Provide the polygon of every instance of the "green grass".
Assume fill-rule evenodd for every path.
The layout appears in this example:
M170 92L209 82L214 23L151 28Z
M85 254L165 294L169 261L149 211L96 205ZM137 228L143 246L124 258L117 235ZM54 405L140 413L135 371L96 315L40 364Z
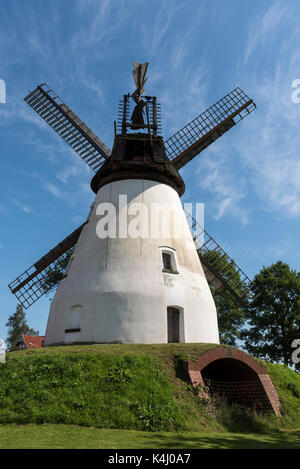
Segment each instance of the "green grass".
M198 344L171 343L169 344L99 344L81 345L61 346L54 346L36 349L37 350L24 350L15 352L11 352L7 355L11 358L17 358L34 354L43 355L52 355L64 353L73 354L81 353L112 354L143 354L148 353L164 361L171 359L176 356L186 360L196 360L200 354L210 349L219 346L215 344Z
M220 429L213 417L203 412L190 384L182 376L181 364L182 360L195 359L206 350L216 346L211 344L164 344L154 345L97 344L93 345L79 345L41 348L33 351L29 350L9 353L7 363L20 361L20 369L26 368L31 360L35 358L41 361L49 359L52 363L56 359L64 361L64 367L72 356L75 362L95 357L94 365L109 355L112 361L114 356L117 361L124 356L133 356L137 358L150 360L152 364L152 370L156 369L160 372L161 380L160 384L161 392L155 391L155 383L148 367L137 369L138 376L143 370L143 376L140 383L135 379L129 383L124 383L123 389L119 386L115 389L114 400L118 401L118 394L127 414L122 419L122 408L112 414L118 422L111 420L104 415L113 413L108 409L111 402L110 388L114 385L99 389L99 394L104 394L98 398L107 399L107 405L102 408L102 422L96 421L92 416L93 422L86 420L86 425L92 425L112 428L155 429L151 423L156 417L153 413L157 414L160 408L164 406L168 396L170 405L174 408L177 404L180 424L173 425L173 430L181 426L190 430L205 429L216 430ZM68 423L79 424L79 416L77 410L70 408L71 402L69 397L59 416L57 408L60 404L56 389L53 396L56 400L56 416L54 420L53 415L55 409L49 409L49 399L44 406L43 418L37 420L37 412L31 412L25 416L19 402L19 417L22 421L16 419L16 415L11 415L11 411L6 412L5 419L0 409L0 423L8 423L12 422L27 423L33 422L40 423ZM136 420L130 419L128 414L133 412L128 407L138 401L145 406L139 409L141 413L140 417L144 422L145 426L136 426ZM27 401L33 408L37 406L36 399L33 395L36 384L33 381L35 376L28 374ZM82 381L82 392L78 386L72 390L72 394L79 395L88 391L86 385L86 380ZM5 379L1 379L1 373L5 368L0 368L0 406L1 408L1 382L7 382L3 385L6 389L11 376L10 372ZM15 407L15 396L18 400L18 386L14 395L14 391L6 391L12 398L10 409ZM91 388L95 389L96 383L90 381L98 381L96 370L89 379ZM66 386L72 388L75 376L71 376ZM170 430L170 426L164 424L156 429ZM41 384L42 390L49 379L46 373L44 384ZM65 389L61 394L67 397L71 395ZM152 403L154 398L159 404L153 409ZM124 392L129 396L126 403ZM150 428L147 421L150 413ZM144 400L139 396L144 392ZM172 395L173 403L171 403L170 391ZM85 424L81 418L80 425ZM64 385L61 381L58 387ZM22 402L21 392L19 397ZM165 410L168 414L168 406ZM65 420L69 413L69 419Z
M43 348L32 351L28 350L9 353L6 364L0 366L0 424L42 424L46 423L76 425L84 427L98 427L106 430L98 434L103 436L112 429L159 431L176 431L181 433L176 436L169 435L170 441L180 440L182 432L195 432L195 439L199 442L199 438L196 434L219 435L221 441L225 432L261 434L263 439L267 433L273 441L281 438L286 441L288 433L277 433L283 430L292 430L300 428L300 375L284 366L267 364L271 378L277 390L282 403L282 417L278 418L273 414L261 414L236 406L228 406L223 400L217 400L213 407L197 395L188 380L182 365L183 360L196 360L204 351L216 346L211 344L111 345L94 344ZM247 439L253 441L253 437L248 435ZM236 440L242 442L241 435ZM75 427L74 432L82 430Z
M8 359L7 364L0 369L0 423L14 422L19 423L63 423L110 428L123 428L143 430L163 430L180 429L182 417L179 407L175 402L170 384L149 355L120 355L79 353L75 355L66 354L46 355L33 355L16 359Z
M53 425L48 424L40 425L29 424L24 426L10 425L0 425L0 449L67 449L154 449L178 448L185 449L246 449L250 448L263 449L300 449L300 430L291 432L280 432L264 435L266 434L212 433L186 432L182 433L162 432L145 432L129 430L118 430L78 427L70 425Z
M286 366L275 364L267 364L269 374L275 386L282 405L282 416L280 420L282 427L290 428L296 425L300 420L300 374L293 371Z

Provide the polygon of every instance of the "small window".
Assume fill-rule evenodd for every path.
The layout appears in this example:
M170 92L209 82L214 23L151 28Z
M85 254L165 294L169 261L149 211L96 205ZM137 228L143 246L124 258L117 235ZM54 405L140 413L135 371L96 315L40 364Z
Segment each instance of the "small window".
M82 305L78 304L76 305L72 305L68 313L68 320L67 329L65 329L69 332L71 331L80 330L80 320Z
M171 248L165 247L161 247L162 262L163 266L163 271L165 272L177 274L179 273L178 271L175 253L175 250Z
M165 270L171 270L172 265L171 262L171 255L167 253L162 253L163 261L163 266Z

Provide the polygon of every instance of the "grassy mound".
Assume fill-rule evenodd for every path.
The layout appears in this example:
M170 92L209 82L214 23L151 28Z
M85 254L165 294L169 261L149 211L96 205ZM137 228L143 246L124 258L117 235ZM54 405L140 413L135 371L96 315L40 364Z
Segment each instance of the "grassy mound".
M7 366L1 368L0 399L0 422L35 423L63 423L111 428L128 428L144 430L168 430L180 427L181 417L180 410L173 397L172 389L164 375L157 367L150 356L114 355L95 355L79 353L75 355L66 355L62 354L41 356L35 355L28 357L8 360Z
M282 416L280 420L282 428L296 428L296 427L300 428L300 374L292 370L287 366L265 363L267 367L271 379L275 386L282 405Z
M184 374L182 361L196 359L201 353L216 345L204 344L165 344L161 345L97 345L54 347L8 353L7 363L0 366L0 423L39 423L70 424L103 428L157 431L184 431L218 432L222 431L263 433L276 431L280 429L293 429L300 428L300 375L281 365L268 365L270 376L277 390L283 406L283 416L279 419L273 414L258 415L252 411L236 406L228 406L223 400L216 400L213 404L200 399Z

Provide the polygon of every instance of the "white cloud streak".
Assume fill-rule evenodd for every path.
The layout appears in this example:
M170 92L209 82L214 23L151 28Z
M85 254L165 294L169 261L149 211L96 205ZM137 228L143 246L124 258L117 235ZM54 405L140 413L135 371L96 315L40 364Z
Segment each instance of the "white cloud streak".
M62 193L60 189L57 186L52 183L48 183L50 182L44 184L44 188L49 192L55 197L58 198L62 198Z
M209 203L210 207L209 212L212 218L216 220L220 220L224 217L231 218L238 218L243 225L247 225L250 221L250 209L242 204L246 195L246 184L245 179L241 178L233 182L232 173L232 166L227 164L226 158L220 157L219 144L204 158L199 161L196 172L199 182L199 188L204 191L210 194L211 198Z
M242 81L247 81L252 94L258 106L254 116L247 123L247 129L242 128L240 141L235 144L249 173L251 183L256 193L263 203L264 209L276 213L279 218L300 216L300 161L299 157L300 139L299 125L300 115L300 104L294 104L291 99L293 79L300 78L300 57L299 52L295 47L295 39L300 42L300 28L295 16L291 15L289 4L280 2L272 5L264 15L263 28L260 32L260 41L254 41L251 45L255 57L251 65L255 72L249 73L248 78L240 76ZM285 17L285 28L289 28L289 34L281 45L276 51L275 62L271 69L264 67L264 49L260 50L262 43L267 49L273 39L268 34L271 28L275 30L281 26L280 20Z
M263 14L258 10L256 21L251 20L248 39L236 65L236 74L237 82L257 102L257 110L234 130L230 131L226 137L227 145L222 148L217 141L206 153L199 162L199 169L201 173L201 186L210 193L215 219L231 216L238 217L243 225L251 222L251 211L248 207L254 195L258 197L260 210L271 212L279 219L299 217L300 213L300 161L299 157L300 139L299 125L300 117L300 104L294 104L291 99L293 79L300 78L300 52L294 45L300 43L300 27L297 20L300 12L296 7L279 1L273 3ZM233 157L239 158L239 163L235 166ZM282 33L283 23L284 31L289 30L289 35ZM272 61L266 65L266 61L271 57ZM247 57L242 68L243 57ZM283 34L284 41L280 41L281 34ZM212 156L217 155L217 159L212 160Z

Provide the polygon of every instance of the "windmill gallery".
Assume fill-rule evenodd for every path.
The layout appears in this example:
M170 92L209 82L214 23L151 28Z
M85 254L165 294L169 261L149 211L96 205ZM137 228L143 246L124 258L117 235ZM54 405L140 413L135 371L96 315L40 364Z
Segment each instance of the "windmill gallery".
M149 343L186 342L219 343L217 313L208 282L220 288L227 288L240 303L249 302L250 280L220 246L182 206L180 199L185 190L185 184L178 171L196 156L255 109L255 103L239 88L233 90L179 131L165 141L161 135L160 106L155 96L143 96L148 64L134 63L133 72L136 88L133 93L124 95L119 104L118 119L114 124L115 136L112 152L45 83L40 85L25 98L26 103L50 125L96 173L91 181L91 188L96 196L85 222L11 283L9 287L26 309L46 292L42 281L52 269L62 268L64 275L51 304L44 345L80 343ZM239 276L228 275L227 265L234 266ZM135 218L129 222L128 215Z

